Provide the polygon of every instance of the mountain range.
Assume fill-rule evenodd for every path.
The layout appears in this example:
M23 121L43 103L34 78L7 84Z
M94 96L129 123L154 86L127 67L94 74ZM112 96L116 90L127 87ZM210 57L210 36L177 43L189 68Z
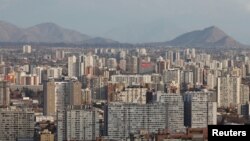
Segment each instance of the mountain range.
M66 43L83 44L87 43L88 44L115 44L119 42L113 40L100 37L91 37L85 34L72 30L64 28L53 23L44 23L36 25L31 27L25 28L21 28L14 25L6 22L0 21L0 42L4 42L27 43ZM227 34L219 28L215 26L212 26L204 29L192 31L181 35L172 40L164 42L152 43L148 44L154 45L184 47L198 47L202 48L209 47L230 48L234 48L246 47L248 46L242 44Z
M117 43L117 42L110 39L107 39L99 37L91 37L89 36L76 31L64 28L57 25L53 23L44 23L40 24L27 28L20 28L12 24L6 22L0 21L0 42L12 42L31 43L29 42L36 43L74 43L78 44L85 43L95 43L104 44L109 43Z

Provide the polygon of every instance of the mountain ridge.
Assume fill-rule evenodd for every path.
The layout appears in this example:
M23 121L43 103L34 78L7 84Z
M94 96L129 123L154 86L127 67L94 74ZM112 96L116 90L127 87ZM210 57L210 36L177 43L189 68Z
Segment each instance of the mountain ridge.
M222 30L216 26L211 26L200 30L196 30L182 34L183 35L178 36L174 39L166 42L164 42L164 44L174 46L193 47L212 47L231 48L238 48L246 46L235 40L235 39L228 35Z
M111 39L104 38L100 37L92 37L74 30L64 28L54 23L48 23L50 22L42 23L26 28L21 28L13 24L4 21L0 21L0 42L15 43L56 43L91 44L113 44L120 43ZM163 42L155 42L132 44L135 45L140 45L161 46L185 47L209 48L211 47L226 48L233 48L250 47L242 44L227 34L217 26L211 26L203 29L187 32L178 36L172 40Z
M50 23L48 22L39 24L26 28L21 28L13 24L2 21L0 21L0 42L25 42L27 43L32 42L37 43L41 42L50 43L74 43L78 44L83 43L87 43L91 44L100 43L106 44L107 43L119 43L116 41L114 41L110 39L106 39L101 37L91 37L85 34L83 34L77 31L65 28L62 27L54 23Z

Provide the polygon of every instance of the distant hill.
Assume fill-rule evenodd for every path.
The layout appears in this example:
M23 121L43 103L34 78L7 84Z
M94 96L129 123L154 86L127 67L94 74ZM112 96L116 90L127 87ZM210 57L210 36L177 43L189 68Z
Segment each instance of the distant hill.
M12 24L1 21L0 22L0 42L9 42L14 39L16 42L15 38L16 40L16 37L21 36L23 30L14 25L12 25Z
M64 28L57 25L53 23L44 23L40 24L24 29L11 24L6 22L0 21L0 42L22 42L27 43L31 42L36 43L85 43L94 44L117 43L117 42L112 40L99 37L91 37L89 36L76 31Z
M212 26L202 30L198 30L186 33L181 35L170 41L164 43L164 44L173 46L186 47L212 47L231 48L237 48L244 47L246 46L242 44L237 41L228 35L223 31L217 27L216 26Z

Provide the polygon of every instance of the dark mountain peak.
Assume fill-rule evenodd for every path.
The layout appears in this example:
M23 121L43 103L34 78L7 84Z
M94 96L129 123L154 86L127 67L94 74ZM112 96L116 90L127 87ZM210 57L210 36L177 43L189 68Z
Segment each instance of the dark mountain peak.
M211 26L211 27L206 28L200 31L200 33L202 36L204 41L209 42L213 42L211 43L216 42L220 40L223 39L223 38L228 36L224 31L219 28L215 26Z
M215 46L222 47L229 47L227 48L240 47L241 45L241 44L228 35L222 30L216 26L211 26L200 30L192 31L181 35L174 39L168 42L167 43L167 44L175 46L181 46L200 47L217 47Z
M225 32L223 30L216 26L213 26L206 28L201 31L203 32L207 32L211 34L212 35L218 35L219 34L223 36L227 36Z

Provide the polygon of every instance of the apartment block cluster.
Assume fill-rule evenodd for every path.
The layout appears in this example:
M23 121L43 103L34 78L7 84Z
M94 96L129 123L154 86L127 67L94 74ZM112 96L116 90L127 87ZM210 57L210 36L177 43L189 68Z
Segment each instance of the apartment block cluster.
M217 124L220 115L229 109L236 110L236 116L249 116L249 91L250 61L247 56L247 51L235 52L230 50L219 56L203 50L191 48L180 49L168 48L151 49L147 48L128 49L122 48L97 48L93 49L65 48L52 48L40 49L25 45L17 58L18 62L13 62L2 54L0 66L0 140L10 141L15 140L60 141L67 141L76 140L80 141L101 140L136 140L149 138L153 140L176 139L190 140L198 138L207 140L207 126ZM195 133L203 133L197 137Z

